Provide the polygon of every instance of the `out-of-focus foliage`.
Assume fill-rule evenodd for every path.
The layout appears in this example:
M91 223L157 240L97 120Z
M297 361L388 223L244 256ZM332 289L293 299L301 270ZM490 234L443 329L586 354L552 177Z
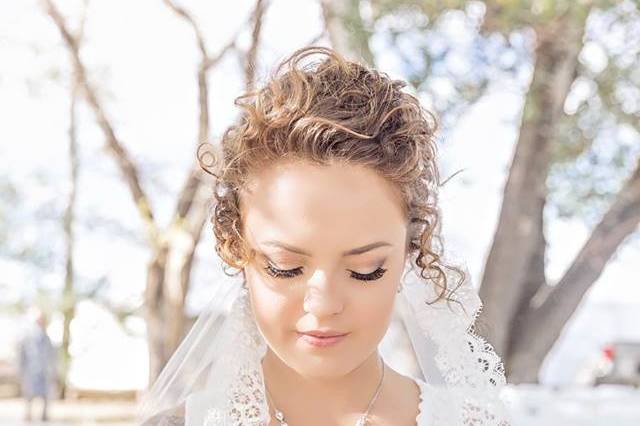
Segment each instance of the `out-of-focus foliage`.
M524 32L515 32L508 37L495 33L484 36L477 31L482 20L482 8L477 5L473 5L463 10L450 10L441 14L435 19L423 14L418 10L404 8L393 14L379 17L376 23L377 30L375 42L395 53L402 63L404 74L419 95L439 113L445 128L452 124L476 101L489 90L491 84L506 80L519 80L519 86L524 86L527 70L531 65L529 36Z
M38 173L19 183L12 181L5 177L1 184L0 196L2 201L2 206L0 210L0 218L2 222L0 226L0 238L3 242L1 252L3 256L26 262L37 268L50 269L55 267L59 236L59 222L64 204L53 192L47 190L50 184L46 173Z
M11 210L11 206L14 206L17 200L17 191L13 183L5 176L0 177L0 242L2 247L5 247L8 237L8 233L10 226Z
M445 130L457 120L465 110L496 84L509 80L518 83L514 90L527 91L535 54L534 47L538 28L561 16L575 1L563 0L523 0L475 1L453 0L431 1L405 0L372 0L364 15L369 15L373 46L389 46L402 63L406 76L418 94L439 113ZM578 70L559 122L553 149L553 165L548 179L549 203L552 214L562 217L579 217L590 225L594 224L611 201L634 166L634 159L640 155L640 65L640 12L636 1L580 0L588 16ZM465 37L452 37L446 30L452 25L462 27Z
M481 285L481 296L485 298L485 308L481 319L491 325L490 339L509 365L509 376L517 381L535 381L543 361L569 319L623 242L637 237L637 179L640 161L640 57L640 17L637 1L588 0L462 1L373 0L361 3L360 14L369 27L370 41L377 65L400 64L401 78L408 78L426 108L438 112L445 143L448 129L457 124L461 114L491 90L516 92L523 102L522 114L504 113L518 133L504 192L504 199ZM556 286L547 278L545 226L555 219L568 217L584 221L591 234ZM541 303L532 303L536 293L551 294ZM519 224L530 224L525 234ZM479 137L478 143L491 145Z
M547 23L566 12L575 3L580 3L586 6L590 5L595 8L608 9L617 5L621 1L613 0L499 0L488 1L450 0L373 0L371 2L375 17L394 13L401 9L409 9L423 14L430 17L432 22L436 20L443 14L453 10L463 10L470 7L483 7L487 12L481 30L485 32L496 32L508 35L519 28L526 27L534 27Z
M579 215L592 225L610 203L633 168L640 152L640 137L638 125L640 120L640 10L631 2L622 2L615 7L605 10L593 9L588 22L578 72L565 106L565 113L559 123L554 154L555 163L548 181L550 197L560 216Z

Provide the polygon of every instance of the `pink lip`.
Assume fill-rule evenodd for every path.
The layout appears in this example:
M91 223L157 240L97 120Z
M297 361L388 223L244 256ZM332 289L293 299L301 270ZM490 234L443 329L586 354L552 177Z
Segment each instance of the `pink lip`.
M328 333L313 331L303 333L299 332L298 333L299 338L309 345L316 347L326 347L334 345L338 343L344 339L349 333L342 334Z

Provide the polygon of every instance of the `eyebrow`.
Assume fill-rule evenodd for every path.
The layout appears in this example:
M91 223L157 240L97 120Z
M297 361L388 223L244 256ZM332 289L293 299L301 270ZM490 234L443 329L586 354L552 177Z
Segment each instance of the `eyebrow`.
M389 243L384 241L379 241L367 245L352 249L342 253L342 257L357 255L365 253L379 247L386 246L393 246ZM303 250L284 243L276 240L269 240L267 241L261 242L261 244L280 248L299 254L306 256L312 256Z

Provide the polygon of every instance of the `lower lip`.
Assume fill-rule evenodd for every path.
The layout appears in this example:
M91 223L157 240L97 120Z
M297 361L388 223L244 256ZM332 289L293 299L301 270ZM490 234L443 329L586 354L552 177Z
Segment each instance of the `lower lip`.
M307 334L298 333L299 338L308 344L315 347L327 347L335 345L341 341L349 335L347 334L337 336L325 337L319 337Z

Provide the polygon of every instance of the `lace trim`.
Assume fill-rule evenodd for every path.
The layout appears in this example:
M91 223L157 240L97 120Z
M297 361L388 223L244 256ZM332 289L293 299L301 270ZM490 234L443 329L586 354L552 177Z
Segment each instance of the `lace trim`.
M268 424L269 417L264 390L264 384L260 360L265 349L263 340L253 320L247 289L243 289L236 302L229 319L229 353L224 362L214 368L212 377L222 378L212 387L225 391L215 399L212 407L208 409L203 426L233 425L238 426Z
M420 389L420 396L419 407L418 413L415 420L417 426L429 426L429 423L427 421L427 417L429 410L428 398L429 396L428 384L420 379L413 379L418 385Z
M475 333L474 324L482 308L482 304L475 290L468 279L450 296L456 301L448 303L444 299L427 306L426 301L434 300L437 296L433 287L426 284L423 279L419 278L416 271L411 269L405 277L405 289L407 300L423 334L430 337L436 344L438 348L435 360L447 383L453 386L469 386L475 388L482 388L489 384L496 388L506 383L503 363L491 345L483 338Z
M439 301L430 305L425 302L435 300L437 296L433 287L426 284L416 271L412 269L404 276L406 297L419 328L423 335L433 340L437 347L434 360L444 379L444 385L430 385L428 394L430 410L426 416L429 420L426 424L433 426L465 425L504 426L509 425L507 411L498 394L505 383L504 365L492 346L482 337L475 333L474 324L482 308L481 300L468 279L450 296L455 302ZM450 282L454 282L453 276Z
M406 282L404 291L422 336L432 338L437 347L434 359L446 382L441 386L418 381L421 389L419 412L416 421L419 426L509 426L508 415L498 395L501 385L506 382L502 363L490 344L473 332L473 325L482 306L478 295L468 282L459 287L455 294L460 304L437 303L425 306L426 300L434 300L430 287L422 279L414 279ZM252 315L247 292L243 291L236 301L229 318L223 341L231 351L220 356L220 361L212 371L214 380L209 387L219 391L213 395L203 426L238 425L267 425L270 418L264 390L264 382L260 360L266 348Z

